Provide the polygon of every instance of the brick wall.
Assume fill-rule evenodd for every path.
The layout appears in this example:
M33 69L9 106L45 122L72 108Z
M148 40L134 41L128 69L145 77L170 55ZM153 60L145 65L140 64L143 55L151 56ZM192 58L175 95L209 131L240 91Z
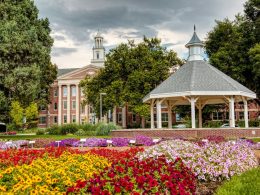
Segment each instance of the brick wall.
M202 138L210 135L221 136L222 136L226 138L232 138L253 137L260 137L260 128L226 128L210 129L206 128L208 129L162 129L158 130L158 129L153 130L149 129L141 129L135 130L129 129L115 130L111 132L111 136L114 137L134 137L137 135L143 135L151 137L169 138L173 137L194 138Z

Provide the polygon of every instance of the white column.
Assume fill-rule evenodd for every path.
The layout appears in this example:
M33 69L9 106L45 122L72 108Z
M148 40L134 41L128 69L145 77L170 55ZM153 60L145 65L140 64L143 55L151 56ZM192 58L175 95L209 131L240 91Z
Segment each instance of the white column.
M79 93L79 87L77 83L76 88L76 123L79 124L80 122L79 117L80 119L79 109L80 111L79 106L81 97L81 93Z
M170 102L168 102L168 128L171 129L172 127L172 108L170 104Z
M127 127L126 122L126 107L125 105L122 109L122 127L125 128Z
M156 104L157 114L157 128L162 128L161 112L161 104L160 100L157 100Z
M190 104L191 102L191 114L192 128L196 128L195 113L195 103L196 101L194 97L191 97Z
M202 108L201 101L199 101L198 109L199 113L199 128L202 128Z
M118 107L114 106L113 111L113 123L116 124L117 124L117 111L116 113L117 108Z
M150 107L150 115L151 129L154 129L154 102L152 99Z
M245 124L245 128L248 128L249 127L248 116L248 107L247 100L243 98L244 108L244 116Z
M70 104L71 102L70 95L71 89L70 91L70 86L68 83L67 88L67 123L70 123L71 116L70 109Z
M230 99L230 118L231 116L230 121L230 127L235 127L235 114L234 103L234 99L233 95Z
M61 125L62 123L62 85L59 85L58 88L59 88L58 91L59 89L58 100L58 125Z

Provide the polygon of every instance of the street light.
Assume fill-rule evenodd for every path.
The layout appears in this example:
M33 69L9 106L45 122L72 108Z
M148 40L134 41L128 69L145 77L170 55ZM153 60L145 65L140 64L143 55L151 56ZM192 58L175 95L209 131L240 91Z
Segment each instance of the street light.
M108 95L105 93L100 93L100 120L102 123L102 95Z

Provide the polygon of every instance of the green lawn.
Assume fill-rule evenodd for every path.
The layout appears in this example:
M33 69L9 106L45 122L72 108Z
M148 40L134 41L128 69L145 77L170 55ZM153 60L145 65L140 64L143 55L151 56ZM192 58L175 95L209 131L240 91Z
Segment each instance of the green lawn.
M59 140L71 138L75 138L79 139L82 138L95 137L104 138L108 138L111 136L84 136L68 135L12 135L14 136L10 135L1 135L0 138L0 140L32 140L38 138L50 138L55 140Z
M260 194L260 167L253 169L244 173L239 176L234 176L230 181L226 181L223 185L218 188L216 192L216 195L255 195Z

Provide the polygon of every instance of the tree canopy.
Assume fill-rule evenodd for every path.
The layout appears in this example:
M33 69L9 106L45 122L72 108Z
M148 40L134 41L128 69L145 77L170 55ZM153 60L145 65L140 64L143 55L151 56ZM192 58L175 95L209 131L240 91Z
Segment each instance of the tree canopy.
M244 6L244 15L237 15L235 20L233 21L226 19L222 21L216 21L216 25L213 30L209 32L205 45L207 54L208 54L211 64L215 66L222 71L250 89L260 95L260 83L259 60L260 50L259 52L260 34L260 0L248 0Z
M8 100L7 107L10 106L11 100L18 100L24 108L34 101L40 104L48 103L49 87L53 82L56 77L57 69L55 65L51 64L50 57L51 48L53 44L53 40L50 36L51 29L50 28L48 19L38 19L38 11L32 0L2 0L0 4L0 83L1 100Z
M169 69L176 64L182 64L182 62L174 51L168 51L160 45L160 40L156 38L149 39L145 37L141 43L137 44L131 41L125 44L121 44L109 52L106 57L105 67L99 71L97 75L92 78L88 77L81 82L87 103L93 104L96 113L99 113L99 105L100 92L108 94L102 97L104 101L103 106L103 110L106 111L113 108L115 106L123 106L127 104L130 110L144 117L149 117L149 111L148 106L142 103L142 98L169 76Z

